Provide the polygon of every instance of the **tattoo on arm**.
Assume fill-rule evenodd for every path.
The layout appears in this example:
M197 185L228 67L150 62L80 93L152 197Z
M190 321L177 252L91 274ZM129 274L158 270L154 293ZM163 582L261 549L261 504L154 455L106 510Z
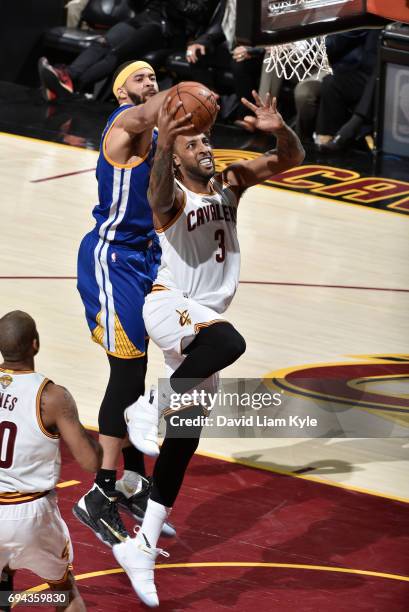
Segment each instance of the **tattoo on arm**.
M276 150L275 152L279 160L292 159L304 159L304 149L298 137L292 129L285 124L276 134L277 141ZM270 150L267 154L273 154Z
M68 390L64 388L63 393L64 401L61 406L62 414L66 420L72 423L75 423L79 421L79 417L77 407L75 402Z
M67 389L63 388L63 394L64 400L61 407L62 416L69 422L73 424L78 424L79 428L79 433L81 437L87 440L94 448L94 449L98 450L99 445L97 441L93 439L91 435L87 432L80 421L77 407L74 399L70 393Z
M148 198L151 206L154 211L165 212L169 210L173 207L175 196L175 189L173 163L172 149L158 147L155 156L150 178L148 193Z

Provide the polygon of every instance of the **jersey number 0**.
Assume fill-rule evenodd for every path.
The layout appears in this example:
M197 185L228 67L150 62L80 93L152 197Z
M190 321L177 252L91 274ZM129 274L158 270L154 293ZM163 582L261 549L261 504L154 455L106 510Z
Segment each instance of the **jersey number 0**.
M2 421L0 424L0 468L7 468L11 467L13 461L13 457L15 441L17 432L17 427L15 423L8 421Z

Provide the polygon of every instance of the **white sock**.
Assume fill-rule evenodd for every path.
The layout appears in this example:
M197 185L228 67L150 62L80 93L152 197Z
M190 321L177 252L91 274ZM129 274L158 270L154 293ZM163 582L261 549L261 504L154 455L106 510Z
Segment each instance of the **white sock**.
M171 509L150 499L149 499L142 525L137 535L137 540L147 545L145 538L147 539L150 546L156 549L157 542L162 529L162 527L169 514Z
M124 470L123 474L121 479L116 482L116 488L124 494L128 498L137 493L141 491L142 487L142 478L137 472L129 470Z

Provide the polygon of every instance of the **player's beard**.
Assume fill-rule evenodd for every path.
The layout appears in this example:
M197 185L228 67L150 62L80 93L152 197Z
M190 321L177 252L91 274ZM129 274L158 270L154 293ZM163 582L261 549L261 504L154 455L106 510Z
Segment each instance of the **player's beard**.
M191 179L201 182L206 185L209 180L214 176L215 172L215 168L213 163L213 169L205 169L197 165L192 165L181 170L182 174L190 176Z
M209 180L215 175L215 166L214 159L212 159L212 168L206 169L208 168L204 168L200 165L196 166L196 171L200 176Z
M211 155L212 163L212 168L206 168L200 165L200 160L193 164L186 166L186 171L194 178L204 181L208 181L214 176L215 172L215 166L214 159Z
M142 104L144 100L142 98L139 94L128 92L128 96L131 100L134 105L138 105Z
M146 102L148 100L154 95L158 92L156 90L148 89L150 90L145 91L143 95L132 92L128 92L128 97L130 98L134 105L139 105Z

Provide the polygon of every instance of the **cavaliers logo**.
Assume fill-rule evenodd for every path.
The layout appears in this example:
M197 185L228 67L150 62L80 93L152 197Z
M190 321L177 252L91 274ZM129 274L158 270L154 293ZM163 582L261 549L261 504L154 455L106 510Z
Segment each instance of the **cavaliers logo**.
M362 176L355 171L317 164L307 164L290 169L264 182L263 187L284 189L299 193L306 193L337 202L365 206L401 214L409 215L409 182L390 178ZM228 165L237 161L256 159L263 154L250 151L223 149L216 149L214 153L217 172L222 172Z
M179 319L179 323L182 327L186 325L191 325L191 319L187 310L181 311L176 310L180 318Z
M63 559L66 561L70 560L69 559L70 553L70 545L68 540L67 539L61 555L61 559Z
M0 384L3 389L5 389L12 383L13 379L10 375L2 375L4 376L0 377Z
M407 427L409 423L409 355L401 354L392 355L371 355L355 356L359 359L352 363L333 363L298 366L272 372L265 376L273 385L294 396L318 400L335 402L339 409L353 407L369 410ZM336 409L333 404L331 408Z

